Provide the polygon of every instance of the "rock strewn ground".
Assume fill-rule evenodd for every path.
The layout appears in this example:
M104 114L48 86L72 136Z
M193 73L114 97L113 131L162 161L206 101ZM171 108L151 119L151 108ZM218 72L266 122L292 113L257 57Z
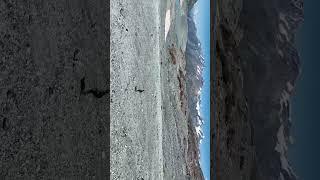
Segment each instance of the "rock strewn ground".
M164 38L160 32L162 24L160 24L161 17L160 8L160 1L155 0L151 1L139 1L115 0L111 2L111 97L111 124L110 128L111 144L111 179L164 179L163 164L163 156L162 127L163 121L161 105L162 105L160 73L160 66L161 58L160 51L161 45L160 38Z

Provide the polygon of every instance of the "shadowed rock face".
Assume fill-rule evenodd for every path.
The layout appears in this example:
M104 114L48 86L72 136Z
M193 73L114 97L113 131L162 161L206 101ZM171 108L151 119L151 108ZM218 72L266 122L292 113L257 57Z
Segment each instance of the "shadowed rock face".
M217 62L220 73L217 80L219 92L217 100L221 109L218 118L219 131L217 135L219 139L218 150L218 170L222 179L231 179L235 177L233 173L242 175L242 179L283 179L292 180L296 177L287 159L287 144L289 144L290 114L290 103L289 99L300 71L300 65L298 53L293 44L296 30L303 19L302 1L283 0L279 1L268 1L264 0L256 1L250 0L236 1L230 0L228 1L218 1ZM234 172L228 175L228 171Z

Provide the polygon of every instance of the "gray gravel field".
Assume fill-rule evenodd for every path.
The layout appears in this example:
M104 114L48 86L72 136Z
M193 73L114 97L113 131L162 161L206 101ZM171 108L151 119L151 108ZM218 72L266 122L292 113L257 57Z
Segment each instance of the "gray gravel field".
M188 118L189 111L186 92L186 64L185 53L188 36L187 14L189 1L166 0L168 1L151 0L135 1L115 0L111 2L111 179L145 179L166 180L203 179L198 160L198 142L194 137L194 130Z
M163 179L162 135L161 91L160 74L160 18L159 13L160 1L156 0L141 1L137 0L128 1L124 0L115 0L111 2L111 128L111 179Z

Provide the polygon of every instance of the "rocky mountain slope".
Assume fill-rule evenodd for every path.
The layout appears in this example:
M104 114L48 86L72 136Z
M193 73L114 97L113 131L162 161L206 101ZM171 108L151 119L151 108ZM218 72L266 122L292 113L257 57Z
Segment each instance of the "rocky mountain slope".
M198 130L201 123L200 117L196 108L199 100L199 91L202 85L201 71L203 63L201 56L201 48L196 33L196 28L190 10L195 1L184 1L188 6L178 7L176 3L171 5L171 12L175 12L172 17L172 21L168 35L165 44L166 50L163 54L165 55L161 67L162 88L163 116L163 127L164 161L164 179L193 179L200 180L204 179L202 171L199 162L199 144L201 137Z
M199 162L200 152L199 147L203 134L201 128L203 121L199 113L200 97L199 91L201 90L203 83L202 73L204 62L202 55L202 51L200 42L197 36L197 31L193 17L193 13L189 12L188 17L188 38L185 55L186 57L186 68L185 66L186 74L186 87L188 103L188 109L189 113L188 118L189 136L188 134L189 141L188 146L191 151L189 151L189 161L192 165L189 169L194 172L196 179L203 179L203 175L200 166Z
M288 143L290 145L290 96L293 92L296 80L300 72L300 65L298 53L294 45L294 39L296 31L303 19L303 2L298 0L262 0L258 1L250 0L235 1L231 0L217 1L217 32L216 37L217 43L216 48L217 64L217 94L216 98L217 108L216 136L217 140L216 170L219 179L251 179L265 180L278 179L293 180L297 178L287 158Z

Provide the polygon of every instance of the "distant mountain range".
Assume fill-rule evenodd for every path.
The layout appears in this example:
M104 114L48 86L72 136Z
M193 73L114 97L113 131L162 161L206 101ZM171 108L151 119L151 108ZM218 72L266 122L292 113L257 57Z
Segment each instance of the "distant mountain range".
M204 179L202 170L201 170L199 161L200 159L200 151L199 147L203 134L201 127L203 121L200 115L199 109L200 103L200 92L203 84L203 80L202 75L204 63L204 59L202 55L202 51L200 42L197 36L197 30L191 8L189 8L189 12L187 17L188 27L188 37L186 49L185 53L186 65L186 85L188 104L188 108L189 112L188 117L188 168L192 178L197 179ZM189 4L192 7L196 1L190 1Z
M290 135L290 98L300 72L300 64L298 52L294 46L295 36L297 29L303 20L303 0L218 0L217 5L217 76L218 92L215 98L218 104L217 129L217 171L219 179L268 180L293 180L297 178L287 158L288 145L293 141Z
M197 36L197 31L192 13L190 12L188 16L188 38L186 50L185 54L186 56L186 80L188 99L188 103L191 119L194 127L198 127L202 125L203 121L200 116L198 107L200 103L200 92L203 85L203 79L202 75L204 63L204 59L202 53L201 44ZM199 132L199 137L202 138L201 132Z

